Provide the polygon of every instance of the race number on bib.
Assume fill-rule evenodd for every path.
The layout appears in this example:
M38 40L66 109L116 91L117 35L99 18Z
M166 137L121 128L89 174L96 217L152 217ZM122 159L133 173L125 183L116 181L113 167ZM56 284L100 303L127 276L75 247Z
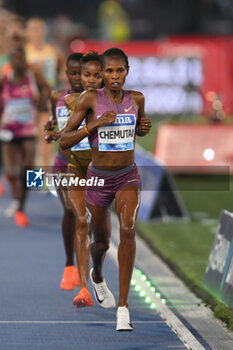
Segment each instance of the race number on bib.
M86 150L90 149L90 145L89 142L88 137L85 137L85 138L71 148L72 151L79 151ZM85 123L85 121L83 121L79 127L78 129L83 128Z
M19 98L21 99L10 99L7 103L5 108L5 112L8 120L11 122L17 122L21 124L25 124L29 122L31 120L32 116L32 108L33 108L31 99L27 98L23 99Z
M99 139L98 146L100 151L126 151L134 149L134 139L136 122L136 118L134 114L118 114L115 119L114 123L106 125L102 127L98 128L98 141Z
M68 120L69 113L68 109L64 106L60 106L62 107L58 107L56 108L56 112L58 127L59 131L63 129L66 125Z

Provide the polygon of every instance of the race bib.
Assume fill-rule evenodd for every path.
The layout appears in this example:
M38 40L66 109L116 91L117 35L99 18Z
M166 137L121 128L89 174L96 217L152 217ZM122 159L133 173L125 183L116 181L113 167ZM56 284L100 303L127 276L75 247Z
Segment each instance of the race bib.
M90 149L90 145L89 142L88 137L85 137L85 138L71 148L72 151L77 151L86 150ZM85 124L85 121L83 121L79 127L78 129L83 128Z
M134 149L134 138L135 134L136 118L134 114L118 114L115 119L114 123L106 125L102 127L98 128L98 147L100 151L126 151Z
M56 112L58 127L59 131L63 129L66 125L69 118L69 113L68 109L64 106L62 106L56 108ZM90 149L90 147L89 142L87 137L84 138L84 139L77 144L72 147L71 150L73 151L77 151ZM79 129L83 127L84 127L85 121L83 121L80 126Z
M58 127L59 131L63 129L66 125L68 120L69 113L68 109L64 106L60 106L62 107L58 107L56 108L56 112Z
M10 99L7 103L5 108L5 112L7 120L11 122L17 122L21 124L25 124L29 122L32 118L33 108L31 99L27 98L23 99L19 98L21 99Z

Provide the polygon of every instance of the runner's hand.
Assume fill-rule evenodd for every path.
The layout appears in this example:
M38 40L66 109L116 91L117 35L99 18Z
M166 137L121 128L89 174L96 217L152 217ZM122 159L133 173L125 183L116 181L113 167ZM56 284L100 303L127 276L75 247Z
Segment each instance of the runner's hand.
M116 117L117 114L113 111L107 111L102 114L102 116L97 120L101 123L100 124L99 126L103 126L109 124L111 124L115 121Z
M140 130L141 132L146 134L149 133L152 125L151 126L151 121L149 119L145 118L141 118L140 121Z
M44 126L44 131L53 131L55 127L55 125L53 121L47 121Z
M44 137L47 143L51 143L57 141L60 137L60 135L61 137L60 132L57 132L46 130L44 132Z

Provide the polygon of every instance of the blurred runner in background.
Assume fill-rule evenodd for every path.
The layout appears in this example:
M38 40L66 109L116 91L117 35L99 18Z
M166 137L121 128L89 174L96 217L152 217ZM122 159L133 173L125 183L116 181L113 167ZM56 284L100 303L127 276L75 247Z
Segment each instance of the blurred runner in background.
M52 89L56 88L59 80L65 85L66 80L65 67L65 54L56 46L50 43L46 42L46 30L47 30L45 22L40 18L30 18L26 24L26 58L29 63L41 71L47 81ZM48 145L44 141L44 125L49 118L50 112L49 104L40 109L39 128L39 132L38 157L37 162L44 166L47 166L51 164L51 159L53 151L52 147Z
M29 222L24 212L24 208L26 196L26 168L33 169L35 157L35 152L37 129L37 105L43 105L48 98L50 92L50 88L41 74L34 72L28 68L25 59L25 52L21 37L14 36L10 45L9 57L11 69L1 77L0 83L2 107L1 124L1 131L3 143L2 147L4 170L11 186L13 199L9 207L5 210L5 215L10 217L13 216L17 225L23 227L28 226Z
M4 18L0 17L0 71L2 67L8 60L8 57L6 53L5 46L5 38L4 36L5 32L5 28L6 22ZM1 136L0 139L0 176L2 172L2 166L1 147ZM4 194L4 187L1 181L0 182L0 196ZM0 103L0 115L2 112L2 108Z
M12 38L16 35L23 36L24 32L24 19L20 16L8 11L1 9L0 14L0 76L2 76L2 69L9 61L9 57L8 53L10 48L10 44L12 44ZM1 136L0 139L0 174L2 173L1 164L2 166L1 151ZM0 195L4 195L4 188L2 183L0 180ZM0 115L2 112L2 107L0 103ZM1 6L1 1L0 4Z

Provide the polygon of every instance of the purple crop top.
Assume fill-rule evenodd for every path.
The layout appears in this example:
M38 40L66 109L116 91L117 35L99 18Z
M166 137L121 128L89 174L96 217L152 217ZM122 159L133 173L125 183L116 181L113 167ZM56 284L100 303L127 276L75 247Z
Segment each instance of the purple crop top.
M89 140L91 147L97 147L101 151L128 151L134 149L135 137L135 130L138 117L138 113L135 106L130 94L127 90L123 90L123 99L120 104L116 104L109 100L105 94L103 89L97 89L97 99L96 112L94 118L95 120L99 118L104 112L109 111L115 111L117 114L116 119L114 123L110 124L100 127L89 136Z

